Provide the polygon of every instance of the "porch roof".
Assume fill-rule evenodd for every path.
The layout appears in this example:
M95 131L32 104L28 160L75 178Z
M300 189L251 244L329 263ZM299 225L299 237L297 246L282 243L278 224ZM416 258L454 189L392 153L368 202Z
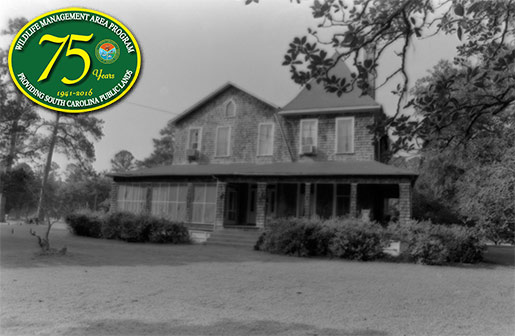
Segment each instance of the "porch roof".
M375 161L312 161L308 162L288 162L264 164L239 163L227 164L193 164L173 165L150 168L125 172L114 172L107 175L114 177L163 177L214 176L306 176L373 176L380 177L384 176L405 177L416 177L418 174L409 170L388 165Z

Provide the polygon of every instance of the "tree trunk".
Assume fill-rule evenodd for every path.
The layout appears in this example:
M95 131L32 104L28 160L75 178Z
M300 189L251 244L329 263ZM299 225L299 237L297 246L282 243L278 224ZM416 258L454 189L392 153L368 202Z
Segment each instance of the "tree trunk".
M52 160L54 148L57 141L57 135L59 127L59 122L61 115L59 112L56 112L56 117L55 122L50 141L45 168L43 174L41 187L40 194L38 202L36 219L43 223L45 214L44 211L45 191L51 167Z

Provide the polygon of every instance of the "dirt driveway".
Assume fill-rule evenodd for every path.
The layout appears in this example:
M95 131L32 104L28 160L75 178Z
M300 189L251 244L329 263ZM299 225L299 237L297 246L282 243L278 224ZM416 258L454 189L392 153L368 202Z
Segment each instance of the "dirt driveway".
M300 259L232 248L196 245L184 246L136 244L76 237L61 229L54 230L51 237L55 247L68 246L69 255L58 257L36 256L37 249L34 237L28 236L28 226L0 225L1 297L1 335L511 335L515 334L514 267L487 265L456 267L441 267L375 262L363 263L332 260Z

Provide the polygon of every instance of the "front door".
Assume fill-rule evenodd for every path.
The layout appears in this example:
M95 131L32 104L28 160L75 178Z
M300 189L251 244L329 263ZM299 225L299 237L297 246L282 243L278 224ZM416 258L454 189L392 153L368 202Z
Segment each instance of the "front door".
M226 204L226 215L225 222L230 225L235 225L237 221L238 215L238 211L237 192L236 190L232 188L228 188L227 191L226 195L227 199Z
M248 211L247 212L247 224L252 224L253 226L256 222L256 208L257 202L256 198L257 194L257 185L250 185L249 188L248 206L247 207Z

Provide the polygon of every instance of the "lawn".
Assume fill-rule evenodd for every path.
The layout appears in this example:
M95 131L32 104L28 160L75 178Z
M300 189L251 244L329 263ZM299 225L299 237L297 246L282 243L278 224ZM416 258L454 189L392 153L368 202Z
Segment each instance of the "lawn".
M39 256L35 238L28 234L29 227L1 224L0 228L1 294L0 335L337 335L515 335L514 267L489 264L443 267L377 262L364 263L335 260L295 258L233 248L197 245L181 246L167 245L135 244L71 236L65 229L54 228L50 237L55 247L68 246L68 254L64 256Z

